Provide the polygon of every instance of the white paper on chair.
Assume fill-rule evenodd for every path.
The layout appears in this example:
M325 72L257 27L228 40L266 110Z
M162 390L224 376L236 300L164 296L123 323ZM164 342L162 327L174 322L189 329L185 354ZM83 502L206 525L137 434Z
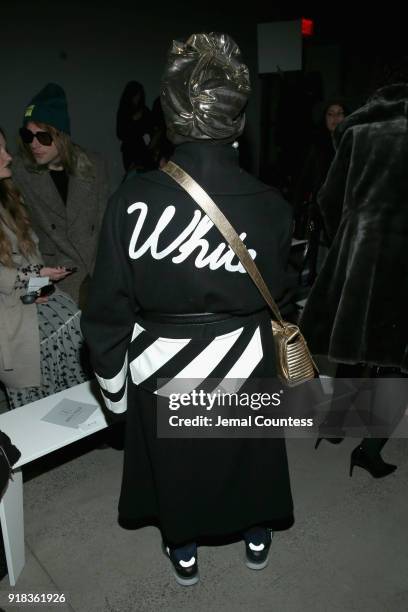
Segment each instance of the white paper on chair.
M33 292L37 291L43 287L48 285L49 283L49 277L30 277L27 289L27 293Z
M104 415L100 412L94 413L84 422L78 425L80 430L85 432L91 430L96 430L101 427L106 427L107 423Z
M48 413L44 416L41 420L54 424L77 429L82 424L98 409L98 406L90 404L78 402L67 399L63 399Z

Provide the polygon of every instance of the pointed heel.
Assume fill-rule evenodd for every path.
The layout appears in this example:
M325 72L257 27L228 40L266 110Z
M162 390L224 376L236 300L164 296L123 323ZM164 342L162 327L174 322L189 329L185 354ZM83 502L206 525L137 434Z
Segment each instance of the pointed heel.
M360 445L353 450L351 454L350 467L350 475L351 477L355 465L365 470L374 478L382 478L387 476L394 472L398 467L395 465L386 463L382 458L380 454L371 455L365 452L364 448Z
M319 446L323 438L321 437L319 438L317 438L314 448L316 450Z

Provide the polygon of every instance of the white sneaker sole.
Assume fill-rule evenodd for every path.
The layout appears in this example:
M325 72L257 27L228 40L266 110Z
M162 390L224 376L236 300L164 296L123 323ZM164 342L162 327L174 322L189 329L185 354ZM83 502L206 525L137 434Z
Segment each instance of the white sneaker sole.
M199 581L199 576L197 575L191 578L182 578L174 571L173 573L175 577L178 584L182 586L192 586L198 583Z
M184 586L192 586L198 583L199 581L199 577L198 572L194 577L190 578L183 578L178 575L175 570L165 546L163 542L162 543L162 551L165 556L169 561L171 564L173 568L173 573L176 580L179 585Z
M253 570L262 570L268 565L269 559L268 557L264 562L260 563L254 563L250 561L247 558L245 561L246 566L250 569Z

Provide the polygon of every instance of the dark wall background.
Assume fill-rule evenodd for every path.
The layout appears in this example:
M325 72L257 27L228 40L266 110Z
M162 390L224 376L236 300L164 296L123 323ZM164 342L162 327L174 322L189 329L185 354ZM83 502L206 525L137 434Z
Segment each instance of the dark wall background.
M360 17L356 14L345 16L338 9L329 7L313 13L293 9L287 4L284 9L268 6L256 0L241 8L241 4L226 2L189 3L185 2L131 4L122 1L100 2L52 2L48 0L1 4L0 68L2 78L0 123L6 129L11 150L15 148L16 136L25 106L46 82L55 81L65 88L69 102L73 139L84 146L103 153L109 161L113 187L117 185L123 175L118 141L115 134L115 117L120 95L127 81L135 79L144 83L149 106L159 93L161 75L167 51L172 39L181 38L198 31L225 31L232 35L240 46L252 77L253 92L247 111L247 128L245 136L246 164L257 173L260 166L260 145L265 127L261 123L261 80L257 75L256 23L309 16L316 19L316 36L309 42L305 57L305 69L322 72L326 96L342 88L356 105L363 99L368 88L369 64L378 49L386 46L389 33L396 39L395 26L400 20L395 13L388 20L382 15Z
M169 3L163 7L147 4L140 6L136 2L131 9L125 2L98 3L74 2L16 2L2 7L2 23L0 63L2 81L0 122L6 130L12 151L24 109L30 99L47 82L54 81L62 85L67 93L71 119L73 139L82 145L103 153L110 162L113 186L117 184L123 174L118 141L115 134L115 117L120 96L127 81L135 79L143 83L146 90L147 104L151 104L160 91L160 79L168 49L173 38L185 37L196 31L227 31L238 41L251 71L254 90L248 110L248 139L251 149L257 150L258 91L256 73L256 18L246 21L239 12L232 17L227 9L209 10L207 6L182 3Z

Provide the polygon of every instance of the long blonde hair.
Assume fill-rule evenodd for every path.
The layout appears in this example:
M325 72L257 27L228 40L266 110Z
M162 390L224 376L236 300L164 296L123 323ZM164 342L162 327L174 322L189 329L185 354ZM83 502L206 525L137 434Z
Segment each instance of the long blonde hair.
M53 126L43 123L35 122L42 130L46 131L50 134L57 149L63 166L68 175L74 174L75 166L75 152L71 137L67 134L58 130ZM23 143L20 138L20 149L27 163L29 163L31 171L42 172L48 170L47 166L43 167L38 165L34 158L29 144Z
M36 254L37 249L31 234L31 224L20 194L10 177L0 180L0 201L7 213L7 219L0 217L0 263L7 267L15 267L12 257L12 246L8 237L3 228L3 224L7 224L17 237L17 242L20 250L25 257ZM5 137L2 129L0 127L0 133Z

